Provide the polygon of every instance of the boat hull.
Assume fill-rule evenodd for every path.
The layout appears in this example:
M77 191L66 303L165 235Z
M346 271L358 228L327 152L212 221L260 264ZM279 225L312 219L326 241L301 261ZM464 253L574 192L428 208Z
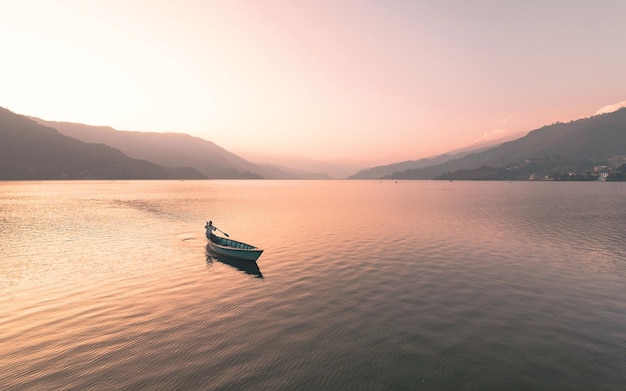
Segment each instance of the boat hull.
M250 261L256 261L263 252L263 250L251 245L230 239L224 238L211 234L207 234L210 249L217 254L232 258Z

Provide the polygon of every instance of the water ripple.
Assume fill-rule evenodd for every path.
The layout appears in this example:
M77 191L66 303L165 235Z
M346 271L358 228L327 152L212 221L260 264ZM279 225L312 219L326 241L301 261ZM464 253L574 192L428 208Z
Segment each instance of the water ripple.
M398 183L323 181L187 181L183 182L131 182L23 183L6 185L0 195L1 262L0 294L0 388L8 390L28 389L524 389L619 389L626 381L623 359L626 347L625 250L626 215L622 207L625 188L588 184L402 182ZM259 245L266 250L254 267L210 257L202 229L207 217L238 239Z

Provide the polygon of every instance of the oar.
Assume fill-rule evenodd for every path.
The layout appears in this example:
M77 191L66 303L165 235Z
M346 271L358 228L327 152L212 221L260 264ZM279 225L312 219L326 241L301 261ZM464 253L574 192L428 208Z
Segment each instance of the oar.
M214 226L216 230L220 231L222 233L227 237L229 237L229 235L223 231L218 228Z

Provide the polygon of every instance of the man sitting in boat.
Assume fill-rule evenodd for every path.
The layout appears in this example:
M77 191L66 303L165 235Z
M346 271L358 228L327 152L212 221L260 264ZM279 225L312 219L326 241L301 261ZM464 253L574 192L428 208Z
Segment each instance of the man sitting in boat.
M206 227L207 237L210 235L213 235L213 231L217 230L216 229L216 227L212 225L212 221L210 221L206 224L205 229Z

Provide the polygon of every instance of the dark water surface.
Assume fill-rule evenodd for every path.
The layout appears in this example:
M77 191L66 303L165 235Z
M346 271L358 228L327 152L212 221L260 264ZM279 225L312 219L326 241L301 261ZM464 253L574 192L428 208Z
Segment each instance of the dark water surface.
M80 182L0 182L0 390L43 389L216 389L383 390L624 390L626 385L626 183L299 181L88 181ZM204 224L209 219L232 237L266 249L256 265L223 262L207 252Z

